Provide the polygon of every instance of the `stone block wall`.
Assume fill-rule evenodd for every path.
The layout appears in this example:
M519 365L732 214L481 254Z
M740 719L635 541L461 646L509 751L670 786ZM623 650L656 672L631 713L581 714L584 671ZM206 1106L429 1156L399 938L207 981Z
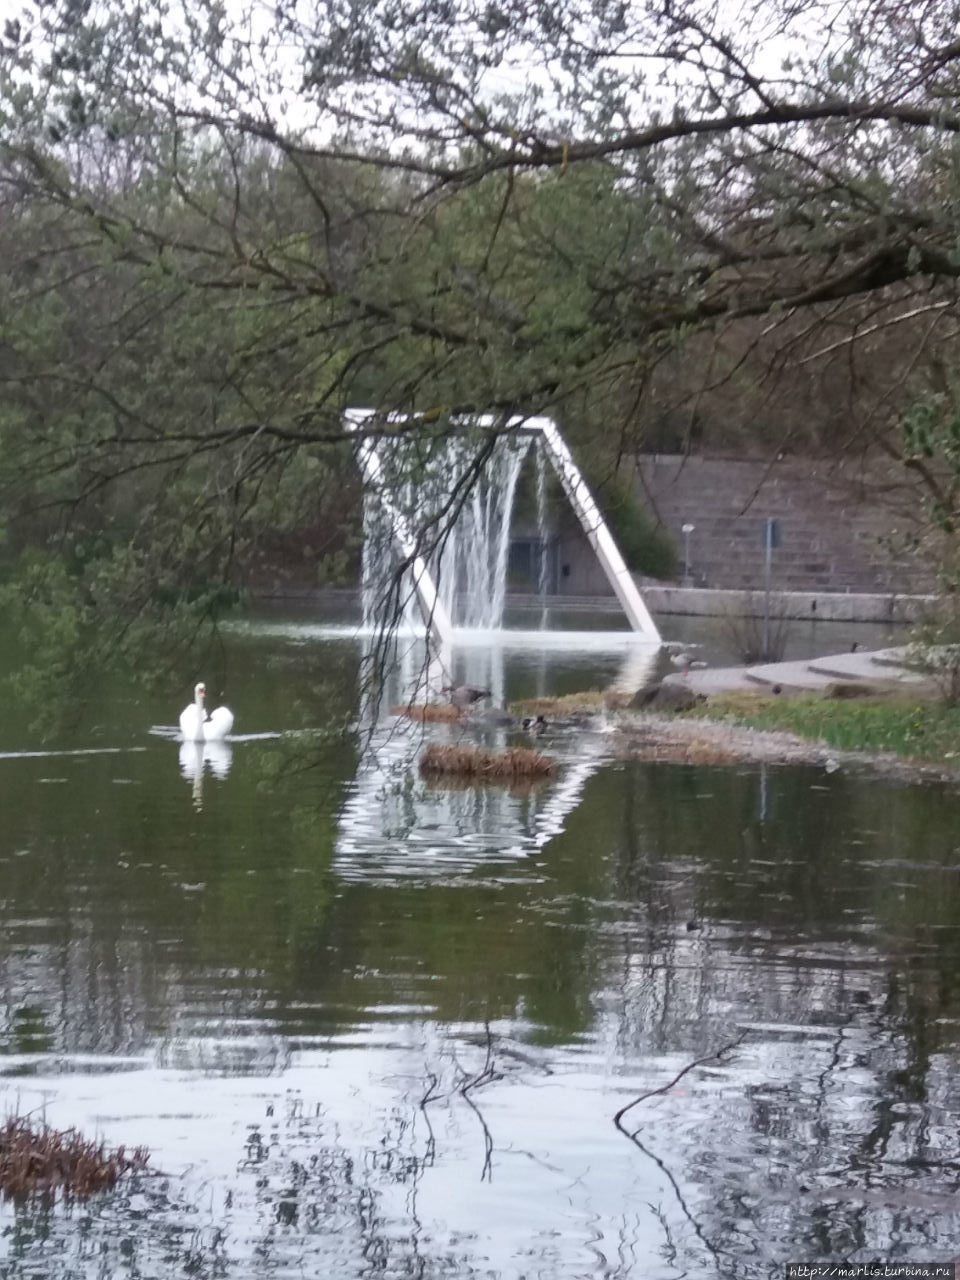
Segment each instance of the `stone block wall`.
M788 457L777 461L649 454L642 462L639 497L673 536L682 562L684 545L683 523L696 526L690 539L691 585L744 590L762 588L764 571L764 527L767 516L778 520L781 540L772 557L772 586L779 591L914 593L932 590L935 583L916 558L894 549L905 531L910 530L923 495L908 473L877 463L850 460L843 465Z

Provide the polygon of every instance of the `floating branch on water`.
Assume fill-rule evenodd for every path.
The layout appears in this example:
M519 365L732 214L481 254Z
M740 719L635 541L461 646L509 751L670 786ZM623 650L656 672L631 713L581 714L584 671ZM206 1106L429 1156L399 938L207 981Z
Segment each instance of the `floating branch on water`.
M635 1098L617 1111L613 1118L614 1125L629 1138L635 1139L635 1134L630 1132L622 1123L626 1113L647 1099L666 1093L676 1085L683 1077L696 1068L708 1062L719 1060L741 1044L750 1032L748 1027L734 1040L724 1045L714 1052L689 1062L668 1082L658 1088L649 1090Z
M470 746L432 744L426 748L420 760L420 772L427 775L440 775L474 779L480 781L502 781L511 782L521 779L543 778L551 774L555 767L555 760L534 750L523 748L512 748L502 751L492 751Z
M455 722L461 718L461 709L451 704L411 704L404 706L395 706L390 708L390 714L405 717L418 722Z
M35 1125L27 1117L11 1116L0 1129L0 1192L6 1196L26 1195L36 1192L55 1192L59 1190L70 1196L83 1197L112 1188L123 1174L142 1171L146 1166L149 1157L145 1147L137 1147L129 1155L124 1146L109 1151L103 1143L83 1138L76 1130L57 1131L43 1124Z

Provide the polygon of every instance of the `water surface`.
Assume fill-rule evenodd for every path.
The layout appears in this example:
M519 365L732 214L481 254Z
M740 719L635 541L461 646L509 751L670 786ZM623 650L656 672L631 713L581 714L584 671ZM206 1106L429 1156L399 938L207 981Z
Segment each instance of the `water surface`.
M104 690L94 714L56 742L37 743L13 717L0 726L0 969L0 1087L5 1105L129 1145L148 1144L156 1174L82 1206L5 1204L0 1273L12 1277L327 1276L765 1276L787 1259L950 1259L959 1244L960 797L948 786L910 787L813 769L711 769L618 760L603 722L549 731L539 744L562 762L555 782L518 793L425 787L415 770L424 730L362 720L362 645L295 627L240 630L207 685L228 688L241 738L219 752L184 750L168 733L190 691ZM458 679L477 671L505 697L627 678L641 659L601 643L586 653L527 648L453 654ZM488 724L477 740L522 741Z

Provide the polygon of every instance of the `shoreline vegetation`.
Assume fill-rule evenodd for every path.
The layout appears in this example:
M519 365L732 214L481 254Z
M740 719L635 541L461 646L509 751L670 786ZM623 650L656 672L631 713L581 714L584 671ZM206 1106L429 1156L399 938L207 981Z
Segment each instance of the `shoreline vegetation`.
M123 1176L145 1172L150 1156L145 1147L139 1146L129 1151L124 1145L111 1150L103 1140L88 1139L74 1129L56 1130L37 1118L10 1114L0 1126L0 1193L4 1198L25 1196L37 1193L52 1196L59 1194L83 1199L101 1191L112 1190Z
M804 740L813 740L840 751L892 753L907 760L942 765L955 761L960 771L960 706L906 696L867 695L853 699L835 699L813 694L781 696L737 692L716 695L681 714L692 720L706 718L733 723L748 728L789 732Z
M750 762L823 765L830 769L846 763L867 766L902 777L960 778L960 705L951 705L931 696L880 693L853 698L830 697L817 693L774 693L742 690L712 694L674 712L632 709L628 696L601 691L515 704L512 710L526 715L535 710L557 725L576 723L591 714L610 713L619 736L618 753L625 758L644 758L694 764L732 764Z

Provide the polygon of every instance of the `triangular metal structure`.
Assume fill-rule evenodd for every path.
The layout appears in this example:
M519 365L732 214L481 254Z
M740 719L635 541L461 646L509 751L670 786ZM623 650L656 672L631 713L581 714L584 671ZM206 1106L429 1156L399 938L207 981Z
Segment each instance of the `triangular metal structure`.
M660 634L624 561L611 532L555 423L547 417L511 418L505 423L488 415L470 419L470 425L491 428L499 424L508 431L538 435L542 439L545 452L623 609L632 629L651 643L661 644ZM440 598L431 572L424 558L418 554L416 540L403 514L387 492L376 436L368 436L360 441L357 452L364 481L379 496L392 525L394 537L404 556L410 561L412 580L426 625L442 643L449 642L454 632L450 617ZM348 429L358 432L369 419L377 417L375 409L349 409L345 416ZM391 421L403 421L404 417L391 415Z

